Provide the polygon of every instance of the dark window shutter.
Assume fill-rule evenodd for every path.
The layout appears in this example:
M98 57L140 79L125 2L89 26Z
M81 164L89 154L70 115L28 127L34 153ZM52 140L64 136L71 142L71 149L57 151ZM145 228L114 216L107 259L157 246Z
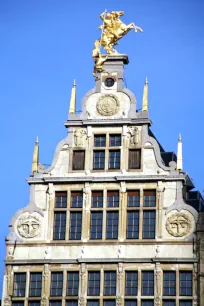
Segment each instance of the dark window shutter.
M77 150L79 151L73 151L73 162L72 169L75 170L84 170L85 158L85 151Z
M140 169L141 167L141 150L139 149L132 149L134 150L129 150L129 169Z

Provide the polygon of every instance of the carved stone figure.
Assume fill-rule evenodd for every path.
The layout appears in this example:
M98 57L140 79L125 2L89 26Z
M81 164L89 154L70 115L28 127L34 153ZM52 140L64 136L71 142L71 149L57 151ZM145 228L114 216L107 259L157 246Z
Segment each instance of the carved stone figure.
M190 232L191 228L191 221L187 215L183 213L176 213L167 218L166 224L166 228L169 234L175 237L181 237L188 234Z
M11 304L11 298L12 297L8 296L4 298L4 304L3 302L4 306L10 306Z
M111 116L117 113L119 109L120 104L118 98L115 96L111 94L105 94L107 95L103 95L98 101L96 106L97 108L98 113L104 116Z
M130 144L133 145L137 145L139 142L139 131L137 127L131 127L129 128L130 140Z
M27 238L32 238L40 235L41 233L41 218L39 214L38 213L34 213L30 214L31 213L24 213L19 219L17 225L17 229L20 236Z
M80 129L76 129L74 133L74 142L76 147L80 147L84 146L84 142L86 138L87 133L86 130Z

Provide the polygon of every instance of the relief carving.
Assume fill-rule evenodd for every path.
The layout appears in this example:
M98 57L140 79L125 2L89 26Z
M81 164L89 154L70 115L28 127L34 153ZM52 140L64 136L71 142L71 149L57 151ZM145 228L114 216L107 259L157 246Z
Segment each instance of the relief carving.
M48 304L48 298L45 296L43 296L41 302L41 306L47 306Z
M42 224L40 215L37 213L24 213L19 219L17 224L17 228L19 235L25 238L32 238L38 236L40 236L41 232L41 226Z
M98 113L104 116L110 116L114 115L118 112L120 104L118 98L115 96L111 94L106 94L99 98L99 99L96 106Z
M122 301L123 301L121 297L119 295L116 299L116 306L122 306Z
M12 291L13 287L12 282L12 266L10 265L9 264L6 268L6 273L7 271L6 275L7 285L7 293L8 295L12 295Z
M76 129L74 133L74 143L76 147L82 147L84 146L84 142L87 138L87 131L83 129Z
M181 237L187 235L190 231L192 226L190 218L185 214L183 213L176 213L167 218L166 224L166 228L169 234L175 237Z
M130 127L128 132L130 135L130 144L133 145L137 145L139 142L139 129L136 127Z
M8 296L4 298L4 302L3 305L6 306L10 306L11 304L11 297Z

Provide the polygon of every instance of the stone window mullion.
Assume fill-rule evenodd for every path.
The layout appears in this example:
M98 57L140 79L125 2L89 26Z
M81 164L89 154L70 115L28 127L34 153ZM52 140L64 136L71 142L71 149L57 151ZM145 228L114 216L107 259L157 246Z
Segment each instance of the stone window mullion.
M142 188L140 188L140 202L139 217L139 239L142 239L143 231L143 207L144 197L144 193Z

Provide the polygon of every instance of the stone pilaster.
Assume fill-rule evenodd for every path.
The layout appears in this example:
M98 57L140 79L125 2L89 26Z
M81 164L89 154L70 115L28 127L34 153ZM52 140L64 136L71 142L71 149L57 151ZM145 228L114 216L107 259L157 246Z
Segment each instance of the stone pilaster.
M158 238L162 238L162 214L163 204L164 192L165 188L162 182L158 182L157 193L158 205L158 209L157 226L157 234Z
M41 306L48 306L48 299L50 287L49 285L50 281L50 272L49 265L47 264L44 265L43 274L43 280L42 293Z
M162 281L161 276L162 278L162 273L160 265L160 263L156 263L155 274L155 304L153 305L157 306L160 306L161 304L161 293Z
M87 241L89 238L89 231L90 225L89 227L90 220L90 216L91 200L90 187L89 183L85 183L85 185L83 191L83 199L84 203L83 207L84 207L83 211L83 215L82 232L82 241Z
M197 287L198 297L198 305L204 305L204 213L200 211L199 216L196 230L197 238L197 248L198 268ZM193 300L196 301L196 299Z
M85 304L86 287L86 264L82 263L80 269L80 282L79 299L79 306L84 306Z

